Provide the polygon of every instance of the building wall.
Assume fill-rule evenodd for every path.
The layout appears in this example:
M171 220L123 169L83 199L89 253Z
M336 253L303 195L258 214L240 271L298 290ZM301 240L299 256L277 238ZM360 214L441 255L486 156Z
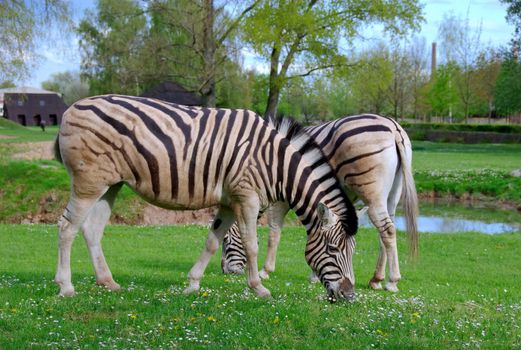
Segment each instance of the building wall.
M63 114L67 108L67 106L58 94L16 93L4 93L4 117L23 125L30 126L38 126L42 120L48 125L60 125Z

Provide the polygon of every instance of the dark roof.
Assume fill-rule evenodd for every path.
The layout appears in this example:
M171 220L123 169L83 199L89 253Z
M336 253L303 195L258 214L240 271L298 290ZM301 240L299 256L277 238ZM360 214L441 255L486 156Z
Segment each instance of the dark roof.
M193 106L199 106L202 104L201 97L197 94L193 92L188 91L180 85L174 82L166 81L141 94L142 97L149 97L158 99L174 103Z

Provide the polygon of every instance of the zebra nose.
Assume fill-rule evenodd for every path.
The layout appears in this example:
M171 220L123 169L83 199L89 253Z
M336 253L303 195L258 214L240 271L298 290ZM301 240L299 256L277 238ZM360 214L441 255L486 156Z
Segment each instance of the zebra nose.
M350 301L354 301L355 297L356 297L355 290L353 283L347 278L343 278L340 283L339 288L339 293L345 300Z

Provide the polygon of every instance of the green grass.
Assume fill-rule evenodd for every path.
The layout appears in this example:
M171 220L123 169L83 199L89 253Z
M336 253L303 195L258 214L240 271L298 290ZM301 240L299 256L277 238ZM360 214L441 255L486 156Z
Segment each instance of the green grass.
M0 135L8 136L5 138L0 138L0 143L25 142L29 142L50 141L54 140L58 132L59 128L58 126L47 126L45 132L42 131L40 127L25 127L21 125L0 117Z
M413 141L413 169L416 171L428 171L432 170L445 171L464 171L490 169L508 172L514 169L521 168L521 144L471 144L437 143L426 141Z
M202 291L195 295L183 295L182 290L186 283L186 274L197 257L206 236L206 229L198 226L149 227L109 226L104 241L104 249L115 278L123 287L122 292L112 293L94 285L93 272L83 240L79 237L75 242L72 258L73 280L78 294L72 298L57 297L58 288L52 281L55 271L57 243L55 226L37 225L0 225L0 349L47 348L59 349L136 348L180 348L317 349L322 348L461 349L466 348L503 349L521 347L521 291L519 287L521 264L519 257L521 233L490 236L476 234L440 235L423 234L421 238L421 259L415 266L407 261L403 236L398 237L403 280L398 294L370 290L365 286L372 274L378 249L374 230L360 229L357 240L357 250L354 260L357 282L358 301L351 303L328 304L323 286L308 284L307 277L309 271L303 257L305 234L303 228L287 228L282 239L277 270L265 284L274 296L269 300L260 300L247 290L243 276L225 276L220 273L219 256L213 257L202 283ZM267 233L265 229L260 229L262 257Z

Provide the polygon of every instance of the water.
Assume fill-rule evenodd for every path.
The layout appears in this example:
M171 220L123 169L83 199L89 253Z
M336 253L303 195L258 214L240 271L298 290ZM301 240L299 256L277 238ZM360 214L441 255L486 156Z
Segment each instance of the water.
M487 223L482 221L440 217L436 216L419 216L417 219L419 232L423 233L427 232L432 233L444 233L467 232L477 232L491 235L519 231L521 231L521 225L501 223ZM397 216L396 219L396 226L398 230L406 230L405 218ZM364 227L373 227L366 215L360 220L360 225Z

